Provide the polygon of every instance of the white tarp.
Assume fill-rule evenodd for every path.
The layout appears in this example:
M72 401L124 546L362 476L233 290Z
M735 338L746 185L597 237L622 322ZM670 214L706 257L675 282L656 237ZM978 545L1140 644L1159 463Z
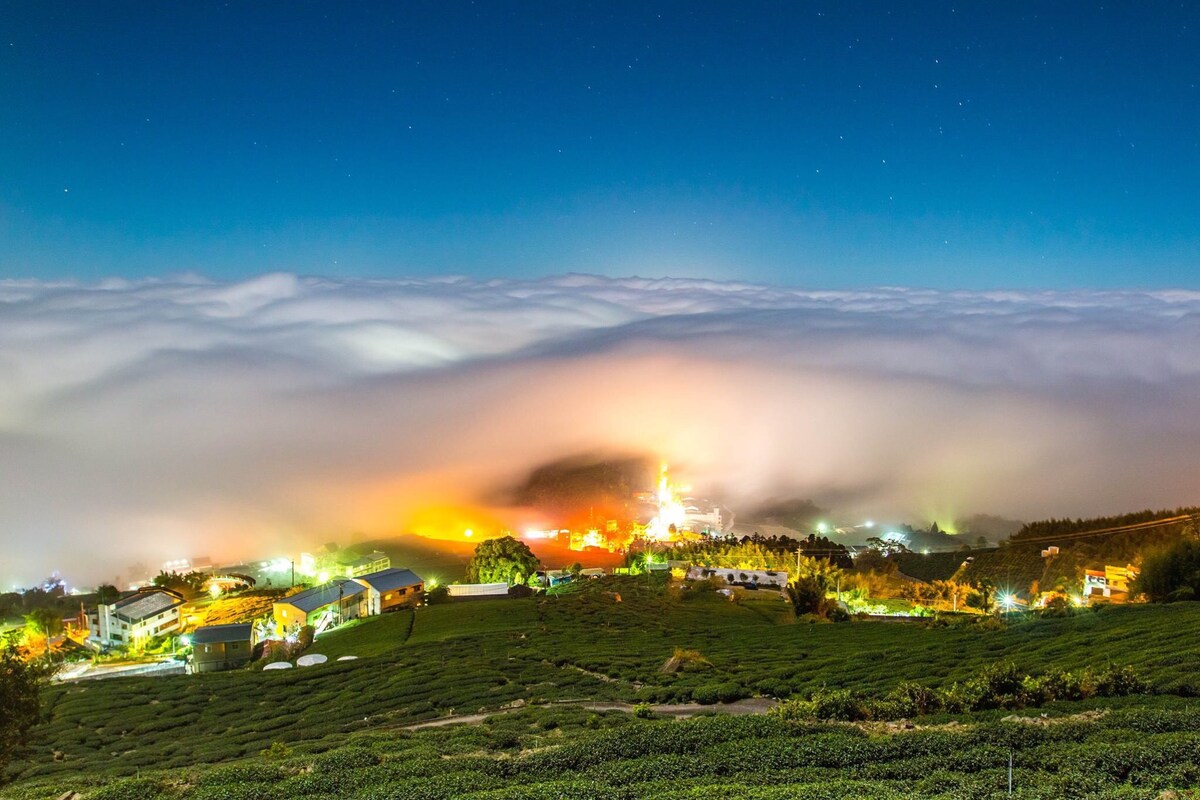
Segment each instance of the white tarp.
M509 587L507 583L490 583L486 584L449 584L447 587L449 595L453 597L467 597L486 596L507 595Z

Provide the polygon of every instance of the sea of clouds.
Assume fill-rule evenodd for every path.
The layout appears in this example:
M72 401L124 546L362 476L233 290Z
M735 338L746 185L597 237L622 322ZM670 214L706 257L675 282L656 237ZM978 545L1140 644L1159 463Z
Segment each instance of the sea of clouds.
M1200 493L1200 291L946 292L899 288L830 292L724 282L624 279L572 275L534 280L334 280L275 273L235 284L189 277L90 284L0 280L0 530L5 546L0 581L29 581L56 567L90 582L113 576L131 562L201 554L232 558L339 537L349 531L386 535L404 530L406 515L428 502L475 502L541 463L576 453L644 453L668 460L695 487L735 508L770 498L809 497L849 521L862 516L925 521L985 512L1021 517L1071 516L1197 503Z

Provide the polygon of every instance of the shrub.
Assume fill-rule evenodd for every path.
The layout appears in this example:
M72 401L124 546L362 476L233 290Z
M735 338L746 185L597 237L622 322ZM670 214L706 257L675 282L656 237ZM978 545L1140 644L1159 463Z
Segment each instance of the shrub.
M634 708L633 712L635 717L643 719L652 719L656 716L651 705L647 703L638 703Z
M904 717L931 714L942 710L942 701L937 691L929 687L913 682L905 682L900 684L888 693L886 699L894 704L898 716Z
M275 741L269 747L260 751L261 756L274 759L283 759L292 756L292 750L285 742Z
M856 721L867 719L867 711L860 699L849 690L839 689L822 689L813 693L811 698L812 710L815 717L823 720Z
M1149 687L1132 666L1110 666L1095 675L1095 694L1104 697L1115 697L1146 693Z
M712 667L711 662L702 656L698 651L676 647L671 657L660 667L660 672L667 673L694 671L701 671Z

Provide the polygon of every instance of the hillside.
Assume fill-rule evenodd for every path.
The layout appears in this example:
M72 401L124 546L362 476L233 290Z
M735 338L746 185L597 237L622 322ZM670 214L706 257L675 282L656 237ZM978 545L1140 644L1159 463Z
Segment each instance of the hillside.
M866 747L883 747L839 728L778 729L765 720L652 723L553 706L589 702L709 703L758 695L807 694L823 686L883 690L906 680L935 685L969 678L987 664L1009 659L1026 670L1077 669L1103 661L1136 665L1156 690L1170 695L1200 693L1191 665L1200 657L1200 644L1178 638L1178 630L1200 626L1200 604L1114 607L1058 619L1034 619L991 631L969 626L936 627L918 623L797 624L779 596L762 592L737 605L713 595L688 599L648 578L613 578L581 585L573 592L548 598L450 603L368 620L318 640L311 651L359 656L358 660L276 673L253 670L192 676L116 679L53 687L29 758L15 765L20 780L0 797L47 798L141 773L141 782L114 785L93 797L281 797L316 795L340 785L364 798L431 797L399 784L503 790L497 797L552 797L554 782L571 778L558 770L572 763L620 797L643 796L620 787L693 775L698 797L733 774L738 780L796 787L828 780L865 780L887 798L929 776L906 746L884 759L906 774L852 770L835 755L816 772L799 774L789 758L772 756L770 776L721 765L719 745L774 753L795 735L847 758ZM546 707L468 731L404 733L403 726L452 714L497 713L519 703ZM996 765L942 766L947 787L994 781ZM672 674L659 669L678 647L696 650L707 663ZM620 739L673 741L677 735L692 743L671 751L620 749ZM1071 742L1125 735L1101 724L1087 731L1071 727ZM976 746L969 734L960 745L937 740L947 755ZM518 755L527 745L541 747L560 746L537 758ZM1029 740L1028 769L1033 767L1044 740ZM604 728L635 726L615 739L604 739ZM526 782L548 784L543 794L524 788ZM1185 730L1200 731L1200 717L1192 715ZM673 758L689 752L688 770ZM645 790L667 793L665 783ZM810 753L803 741L787 744ZM230 761L244 766L211 769ZM273 748L278 759L258 755Z
M477 543L471 541L435 540L412 534L407 534L393 537L371 540L356 544L353 549L357 553L364 553L377 549L388 555L393 566L410 569L427 579L435 578L444 584L460 580L465 572L466 566Z
M953 577L973 583L986 579L997 586L1027 595L1036 586L1041 592L1058 588L1077 592L1085 569L1115 565L1138 564L1144 553L1166 546L1186 533L1191 523L1189 516L1199 513L1194 507L1176 510L1146 511L1122 516L1081 520L1049 520L1027 524L1012 538L998 547L929 554L911 553L892 556L902 573L923 580L944 580ZM1059 547L1059 554L1045 557L1041 553L1052 546Z

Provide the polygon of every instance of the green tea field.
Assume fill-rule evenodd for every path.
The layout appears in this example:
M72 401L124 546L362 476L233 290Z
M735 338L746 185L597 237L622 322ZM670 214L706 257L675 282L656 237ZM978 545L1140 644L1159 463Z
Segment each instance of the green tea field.
M1154 797L1164 788L1194 786L1200 773L1200 680L1193 675L1200 656L1200 604L1108 607L1059 618L1033 618L1001 624L861 621L836 624L798 623L777 593L749 593L736 605L716 595L691 597L646 578L610 578L553 597L451 603L375 617L318 638L310 650L330 656L327 665L277 672L249 670L190 676L126 678L55 686L46 693L46 720L34 730L33 749L13 765L15 782L0 791L4 798L55 798L72 789L87 798L482 797L986 797L1006 790L1008 756L1012 753L1018 797ZM1153 694L1058 703L1018 712L1034 722L1005 721L1001 711L928 718L911 731L896 723L822 723L763 716L654 720L611 709L620 703L718 703L743 698L804 696L828 686L882 692L908 680L933 687L966 680L1000 661L1029 673L1131 664ZM491 715L481 723L413 731L412 724L449 716ZM679 649L692 652L679 669L662 669Z

